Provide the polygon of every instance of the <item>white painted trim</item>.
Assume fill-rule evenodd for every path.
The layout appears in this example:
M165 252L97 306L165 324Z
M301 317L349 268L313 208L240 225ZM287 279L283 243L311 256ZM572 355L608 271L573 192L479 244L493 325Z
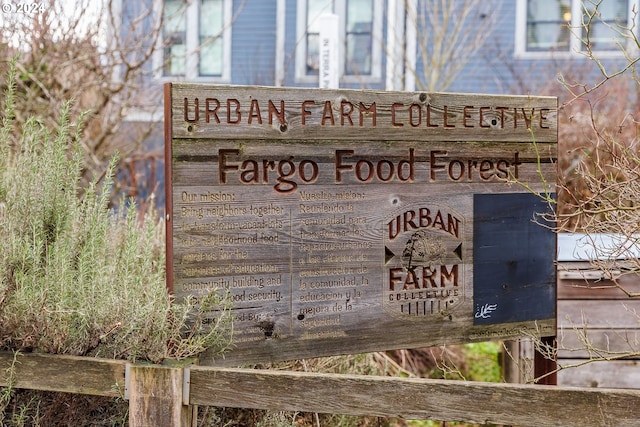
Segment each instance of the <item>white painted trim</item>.
M344 82L346 65L345 61L346 39L345 34L346 36L346 0L334 0L334 13L338 15L339 24L338 51L340 78L339 77L340 82Z
M296 15L296 33L295 56L295 78L296 82L313 83L317 81L317 79L306 75L306 17L307 13L306 4L306 0L297 0Z
M278 87L282 86L285 78L285 57L284 50L285 52L286 32L285 28L286 14L286 0L277 0L276 7L276 35L275 58L275 77L274 86Z
M581 43L579 37L574 34L575 31L581 31L580 24L581 26L582 10L582 1L571 0L571 15L570 42L570 53L572 52L575 54L581 51Z
M515 28L514 42L515 52L515 58L521 57L526 54L526 12L527 0L516 0L516 11L514 28Z
M118 45L118 41L121 40L122 22L122 0L113 0L110 2L105 2L103 7L107 9L104 18L106 21L106 40L104 40L106 51L104 55L105 61L112 67L111 74L111 81L114 83L120 83L123 79L119 68L113 63L114 55L119 54L116 51Z
M630 0L628 6L628 12L629 20L628 25L634 29L634 33L636 38L640 38L640 0ZM632 57L636 57L640 56L640 46L631 42L629 42L628 54Z
M382 48L381 44L384 26L384 17L383 4L382 0L374 0L374 18L372 33L372 72L371 77L379 80L382 76Z
M232 50L232 36L233 24L231 21L233 18L233 0L225 0L224 9L224 20L223 43L223 69L220 81L231 82L232 77L231 74Z
M199 44L199 21L200 13L199 6L200 0L193 0L188 3L186 14L186 52L185 77L189 80L198 77L198 55L198 49L196 48Z
M405 2L410 7L416 0L388 0L387 11L387 42L386 49L387 55L385 85L385 90L404 90L407 76L409 73L404 69L406 52L404 52L406 40L409 35L406 31L411 27L410 21L406 15L409 12L405 10Z
M387 53L385 85L385 89L389 91L393 90L397 90L399 86L396 71L396 59L394 54L397 50L397 45L398 25L396 12L398 0L388 0L387 9L387 39L385 48Z
M592 233L594 234L574 233L558 233L558 240L557 261L561 262L622 259L640 258L640 236L626 236L618 234Z
M163 122L164 118L164 113L163 108L156 108L152 109L143 107L132 107L124 111L123 117L125 122L146 122L159 123Z
M416 77L415 73L417 65L417 40L418 36L417 31L417 0L406 0L407 10L406 12L407 18L405 29L406 38L404 52L401 48L399 54L404 56L404 87L401 89L408 91L415 91L416 87Z
M157 38L153 54L152 61L153 75L155 79L162 79L164 53L163 46L164 42L162 33ZM154 23L154 27L158 29L161 33L163 30L161 27L162 16L164 9L163 4L163 0L153 0L152 6L154 12L153 17Z

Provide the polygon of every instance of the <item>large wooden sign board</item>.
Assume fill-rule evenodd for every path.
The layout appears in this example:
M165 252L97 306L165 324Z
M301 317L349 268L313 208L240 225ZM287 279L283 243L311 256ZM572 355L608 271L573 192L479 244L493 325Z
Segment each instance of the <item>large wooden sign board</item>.
M550 97L510 96L222 86L173 83L165 86L165 106L168 224L167 284L178 299L188 296L201 297L210 292L229 292L234 304L234 347L223 360L204 360L218 365L232 365L523 336L555 335L555 235L535 222L549 207L517 181L540 193L556 183L557 100Z

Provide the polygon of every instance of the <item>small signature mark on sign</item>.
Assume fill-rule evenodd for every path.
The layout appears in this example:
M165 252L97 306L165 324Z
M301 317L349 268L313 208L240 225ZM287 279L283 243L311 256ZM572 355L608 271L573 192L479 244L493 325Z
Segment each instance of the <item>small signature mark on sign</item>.
M486 319L490 318L493 311L494 312L497 308L497 304L485 304L485 305L481 307L477 310L475 314L475 318L479 318Z

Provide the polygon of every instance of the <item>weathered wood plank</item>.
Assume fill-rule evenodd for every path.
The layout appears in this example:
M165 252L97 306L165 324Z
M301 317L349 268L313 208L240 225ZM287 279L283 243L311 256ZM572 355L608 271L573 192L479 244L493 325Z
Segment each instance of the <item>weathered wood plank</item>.
M640 280L634 275L633 277L628 275L620 278L617 284L610 280L597 280L571 279L571 280L560 278L558 285L558 299L587 299L610 300L631 300L630 294L636 294L640 293Z
M558 336L558 359L571 359L605 357L619 357L623 355L628 355L635 358L640 358L640 329L636 328L627 330L623 329L602 329L588 328L566 329L561 330Z
M488 383L475 382L308 373L193 367L191 371L191 403L202 405L255 408L275 410L300 411L419 419L455 420L483 424L487 423L542 427L549 426L575 427L634 425L640 423L640 415L634 410L640 397L639 391L623 390L588 390L565 387Z
M143 427L147 426L162 427L191 427L192 412L187 405L183 405L183 391L184 369L153 365L132 365L130 369L129 398L129 424L133 427Z
M558 364L567 368L559 370L557 377L559 386L606 388L640 389L640 361L634 360L601 361L584 364L585 359L560 359ZM572 412L575 409L571 407Z
M557 101L556 97L487 95L411 92L386 92L367 90L301 90L288 88L229 86L220 86L184 83L173 83L173 89L181 94L172 99L173 134L179 138L241 139L246 138L287 140L292 139L314 140L323 139L360 140L366 139L389 140L477 141L531 141L531 129L537 142L557 142Z
M407 141L370 140L363 136L359 141L339 141L339 148L354 150L357 154L376 160L405 155L405 151L413 147L416 166L424 166L431 162L431 151L435 151L436 158L440 164L445 151L447 156L466 162L478 158L495 159L504 158L506 153L511 155L512 162L514 153L518 153L518 161L524 165L533 164L551 168L556 157L557 146L555 142L534 144L521 142L471 141L426 141L418 139L411 139ZM333 161L334 151L327 151L327 146L335 145L337 141L329 139L315 141L299 140L289 140L285 141L238 139L229 138L224 140L179 138L173 138L173 156L182 159L194 160L209 153L211 159L216 155L219 148L249 150L241 152L247 156L260 155L272 160L279 160L303 146L304 158L319 161ZM247 146L248 142L254 145Z
M189 404L203 405L377 416L416 419L456 420L477 423L514 424L522 426L604 426L635 425L640 422L640 415L634 410L640 397L640 391L606 389L601 387L636 387L640 382L637 360L602 364L596 363L560 371L559 380L565 384L585 384L593 389L456 381L310 373L263 370L231 369L191 366ZM12 387L117 397L121 395L126 362L120 361L66 356L29 354L15 356L10 353L0 353L0 386L8 386L8 373L13 372ZM183 368L171 368L156 366L132 367L130 394L144 405L163 399L164 404L155 406L154 410L168 414L152 421L154 425L187 425L188 419L182 398ZM133 415L132 425L149 425L150 417ZM167 411L181 413L180 420L173 422ZM565 360L563 364L581 363L581 360Z
M522 384L529 383L535 378L535 365L534 367L535 351L533 339L522 338L520 339L504 341L503 346L504 347L502 359L502 376L505 382Z
M252 179L251 188L262 187L265 192L273 197L281 196L275 188L279 165L284 165L284 174L292 172L288 179L296 182L300 191L307 190L311 191L322 185L336 185L346 188L354 186L388 188L394 184L401 184L405 187L419 186L438 187L438 191L466 186L502 188L510 177L540 189L541 173L552 189L555 184L555 173L556 143L529 144L510 142L482 142L371 141L363 139L357 142L347 141L290 141L187 139L173 139L172 155L174 160L173 178L175 183L186 182L192 185L227 187L240 184L241 168L248 169L248 165L242 166L242 161L255 161L260 176L244 175ZM411 167L412 178L401 182L393 173L381 181L376 174L376 168L381 164L383 176L388 174L390 164L395 167L404 164L402 175L407 178ZM366 179L356 179L356 166L364 177L370 172L366 161L371 162L374 169L372 176ZM314 162L317 166L317 176L305 181L301 175L306 171L307 178L311 177L311 168ZM336 162L343 164L340 182L336 182ZM512 184L511 192L525 191L524 187ZM225 182L220 182L220 165L225 168ZM268 168L263 167L264 161L275 163ZM337 161L338 152L345 153Z
M588 328L617 329L636 329L640 323L640 300L634 299L628 300L608 300L604 301L596 300L558 300L558 327L564 329L581 328L586 325Z
M57 355L35 354L17 354L0 352L0 386L5 387L10 385L16 388L64 392L111 397L124 397L126 361L103 359Z
M640 289L640 281L637 274L629 272L618 277L615 283L589 262L572 260L559 263L558 269L558 322L559 326L558 339L558 365L563 366L587 364L582 366L561 370L557 376L559 385L595 387L638 388L640 383L637 366L640 348L640 330L638 326L640 319L637 311L640 307L640 300L629 297L628 293L638 293ZM625 356L625 360L615 360L592 362L592 360L602 358L616 359ZM625 260L618 260L620 273L625 271ZM588 243L579 248L584 251L589 250ZM564 258L569 258L565 253Z

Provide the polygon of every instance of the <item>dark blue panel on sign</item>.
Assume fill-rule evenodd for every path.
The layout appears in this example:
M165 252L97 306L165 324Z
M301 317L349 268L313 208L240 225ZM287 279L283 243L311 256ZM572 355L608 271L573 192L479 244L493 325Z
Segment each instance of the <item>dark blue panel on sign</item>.
M556 317L556 235L550 228L540 225L546 223L541 215L550 211L549 204L534 194L524 193L509 193L505 194L474 194L474 224L473 251L474 267L474 324L483 325L548 319Z

